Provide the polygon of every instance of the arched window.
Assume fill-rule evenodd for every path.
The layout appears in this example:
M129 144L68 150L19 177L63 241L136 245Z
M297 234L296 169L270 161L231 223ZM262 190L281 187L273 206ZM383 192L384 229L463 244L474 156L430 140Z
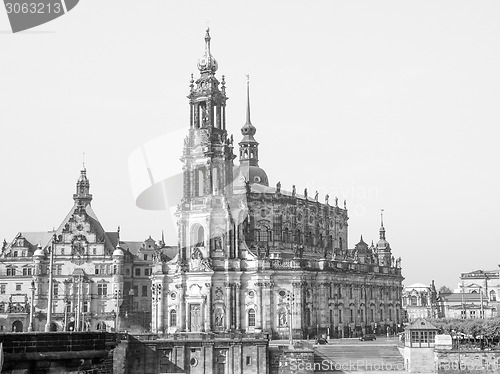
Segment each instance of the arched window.
M339 239L339 248L342 249L343 247L343 241L341 236Z
M417 297L415 296L411 296L410 299L410 305L413 306L417 306Z
M301 231L299 230L296 231L295 242L298 244L302 244Z
M170 326L176 326L177 324L177 313L175 309L172 309L170 313Z
M491 290L490 293L490 301L496 301L496 292L493 290Z
M248 312L248 326L251 327L255 327L255 316L256 318L255 310L253 309L249 309Z
M204 229L202 225L197 224L192 226L191 233L191 244L193 247L204 246Z

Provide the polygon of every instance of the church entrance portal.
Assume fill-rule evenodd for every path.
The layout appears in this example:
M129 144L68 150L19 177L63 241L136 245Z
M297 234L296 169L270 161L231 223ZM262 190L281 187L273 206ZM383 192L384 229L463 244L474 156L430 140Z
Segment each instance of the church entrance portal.
M23 323L21 321L17 320L13 322L12 327L12 331L15 332L22 332L23 330Z

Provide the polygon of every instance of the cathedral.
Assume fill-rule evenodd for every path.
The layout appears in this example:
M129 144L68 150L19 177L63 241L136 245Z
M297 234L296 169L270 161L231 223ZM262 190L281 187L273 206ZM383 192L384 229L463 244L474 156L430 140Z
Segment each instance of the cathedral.
M160 247L154 251L151 280L153 293L151 309L153 330L159 333L198 332L214 332L269 333L272 338L304 338L312 336L351 337L373 332L384 333L399 330L402 322L401 296L402 290L401 259L393 256L382 220L377 243L369 245L361 239L352 249L348 245L348 213L345 202L340 207L337 198L330 200L328 195L320 202L318 193L308 194L307 188L300 195L294 186L286 192L279 182L270 187L268 175L259 165L259 143L255 140L256 128L250 120L250 100L247 83L247 101L246 122L241 129L242 138L235 153L233 139L226 129L226 84L224 76L217 78L218 63L210 52L211 38L207 29L205 40L205 53L198 62L199 77L190 80L189 105L189 127L181 157L183 176L183 196L177 208L178 252L171 257ZM237 166L234 161L237 156L240 160Z

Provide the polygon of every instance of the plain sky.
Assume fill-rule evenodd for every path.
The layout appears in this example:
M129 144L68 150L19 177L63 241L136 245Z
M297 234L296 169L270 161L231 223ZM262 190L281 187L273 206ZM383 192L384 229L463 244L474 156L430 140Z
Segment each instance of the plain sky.
M94 200L92 204L105 229L113 232L120 224L123 240L159 239L163 229L168 244L176 244L175 230L168 212L144 210L136 207L129 169L129 157L144 145L188 124L189 107L187 97L191 72L197 74L196 62L203 55L205 27L211 27L212 53L219 63L218 77L225 73L229 99L227 110L228 129L238 142L242 137L239 130L245 121L245 74L251 75L252 122L257 128L256 140L260 142L260 163L274 186L280 180L283 189L319 191L321 201L326 193L346 201L349 212L349 247L353 248L362 234L365 241L377 240L382 208L388 240L396 257L401 256L406 285L416 282L456 287L461 272L496 269L500 210L499 136L500 68L500 1L180 1L82 0L70 13L47 24L19 34L11 34L6 13L0 10L0 237L11 241L18 231L44 231L58 226L72 206L72 199L84 152ZM175 166L176 158L163 161Z

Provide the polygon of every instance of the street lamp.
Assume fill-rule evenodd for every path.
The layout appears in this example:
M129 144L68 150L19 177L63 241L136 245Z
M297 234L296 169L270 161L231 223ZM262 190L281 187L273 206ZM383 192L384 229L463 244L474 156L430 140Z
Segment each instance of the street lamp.
M289 292L286 299L287 301L287 311L289 315L289 349L293 349L293 334L292 325L293 307L294 297L293 293Z
M121 295L121 290L115 290L116 302L115 321L115 332L118 332L119 330L119 310L120 306L119 303L119 299Z
M35 285L35 281L33 280L32 279L30 288L31 294L30 313L30 320L28 328L28 332L32 332L34 328L34 301Z

